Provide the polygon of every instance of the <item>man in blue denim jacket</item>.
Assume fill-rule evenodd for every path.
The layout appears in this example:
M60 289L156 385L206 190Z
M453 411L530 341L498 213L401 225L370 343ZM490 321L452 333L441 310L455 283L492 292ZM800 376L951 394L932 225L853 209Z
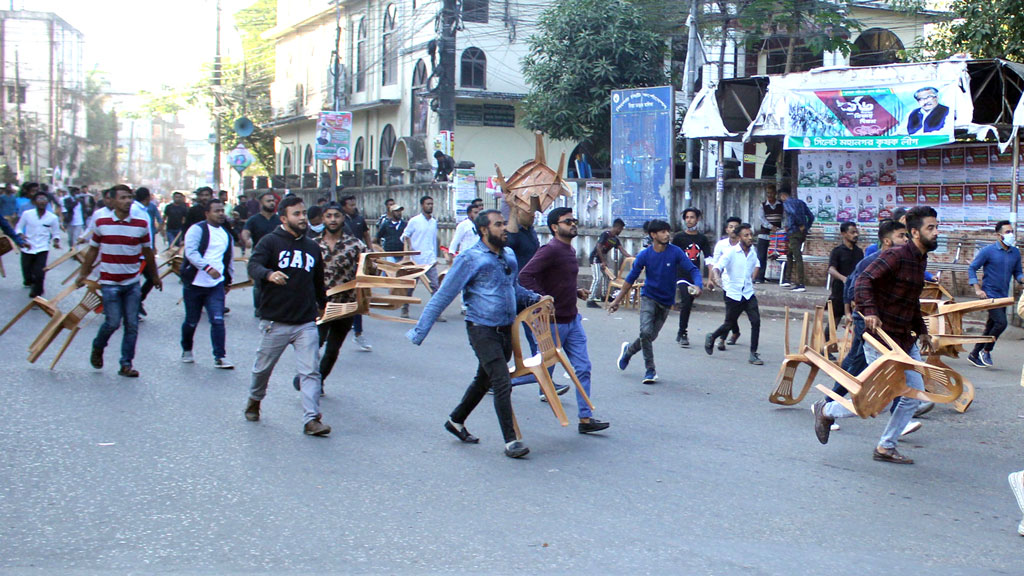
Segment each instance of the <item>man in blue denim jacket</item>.
M518 310L538 302L541 296L520 286L517 280L517 262L511 249L505 247L507 235L501 213L495 210L485 210L474 220L481 240L457 256L443 283L425 307L415 327L407 333L408 340L417 345L421 344L438 317L460 292L467 307L466 320L468 337L479 363L476 376L466 391L460 403L451 413L444 427L463 442L476 443L480 440L468 432L464 424L466 419L490 388L494 388L494 406L506 445L505 456L521 458L530 450L516 438L511 401L511 383L507 364L512 352L511 339L512 325Z

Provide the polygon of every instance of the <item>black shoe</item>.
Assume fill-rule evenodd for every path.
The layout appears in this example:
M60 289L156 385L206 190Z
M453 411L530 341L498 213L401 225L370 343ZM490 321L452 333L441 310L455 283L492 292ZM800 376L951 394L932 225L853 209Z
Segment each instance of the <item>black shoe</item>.
M596 301L592 300L588 300L586 304L588 308L601 308L600 304Z
M688 335L685 333L677 336L677 341L680 347L687 348L690 346Z
M103 369L103 349L93 347L90 359L91 366L97 369Z
M144 317L148 316L148 315L143 304L140 301L139 308L139 316Z
M717 347L718 351L725 351L726 349L726 343L724 338L720 340L719 341Z
M712 334L708 334L705 339L704 348L705 352L709 355L713 355L714 345L714 338Z
M578 432L581 434L586 434L601 431L607 429L611 424L594 418L591 418L589 422L579 422L578 427Z
M827 402L823 399L816 402L812 405L812 411L815 419L814 426L816 436L820 443L824 445L828 442L832 424L834 423L834 419L827 417L823 412Z
M119 376L131 378L135 378L139 377L140 373L129 365L122 365L118 372Z
M514 458L520 458L527 455L529 452L529 448L520 441L516 440L511 445L506 447L504 452L507 457Z
M739 333L733 333L728 339L726 343L729 345L735 345L737 342L740 335Z
M230 314L231 310L230 308L226 307L225 307L223 311L223 314L226 315Z
M293 387L294 387L296 391L301 391L300 382L300 378L297 374L293 379Z
M465 443L478 443L479 439L468 432L468 430L464 425L460 431L449 421L446 421L444 425L445 429L455 436L461 441Z
M249 399L244 413L247 420L252 422L259 421L260 417L260 407L261 401L257 400Z

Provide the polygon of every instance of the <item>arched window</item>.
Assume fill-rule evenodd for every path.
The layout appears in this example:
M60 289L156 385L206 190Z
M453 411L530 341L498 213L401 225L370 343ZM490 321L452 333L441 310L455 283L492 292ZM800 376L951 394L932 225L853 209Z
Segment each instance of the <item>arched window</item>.
M488 23L488 0L462 0L462 20L465 22Z
M362 182L362 175L364 166L365 146L363 137L359 137L355 145L352 158L353 168L356 177L356 181L360 183Z
M463 53L461 59L461 87L468 88L475 88L486 89L486 58L482 50L475 47L469 47Z
M382 85L386 86L395 84L397 80L397 72L398 40L395 30L397 14L397 8L395 4L389 4L386 9L383 22L382 39Z
M902 61L898 52L904 49L904 45L896 35L888 30L880 28L872 28L861 33L855 42L853 52L850 58L850 66L858 67L890 64Z
M366 22L366 17L360 19L358 27L356 53L356 77L355 88L356 92L361 92L365 90L366 84L366 41L367 37Z
M303 174L313 173L314 158L313 153L312 147L309 145L307 145L304 152L303 161Z
M293 166L292 155L290 148L285 148L282 159L282 174L285 175L291 174Z
M427 130L427 126L428 104L424 96L420 92L425 89L428 75L424 60L418 60L415 66L412 80L411 91L412 100L411 113L411 136L425 134Z
M379 154L380 162L380 169L379 171L381 182L385 182L385 177L390 166L392 155L396 141L396 136L392 124L386 125L381 134Z

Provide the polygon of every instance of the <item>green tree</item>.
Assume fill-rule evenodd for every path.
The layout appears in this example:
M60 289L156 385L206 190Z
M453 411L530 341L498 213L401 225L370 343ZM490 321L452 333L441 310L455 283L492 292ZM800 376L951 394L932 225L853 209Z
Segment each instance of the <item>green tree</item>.
M115 110L106 111L108 97L106 92L109 87L108 81L95 71L87 74L85 96L87 123L87 141L85 147L84 159L79 170L79 184L95 185L113 183L117 177L117 115Z
M814 55L819 55L825 51L838 51L849 56L853 46L849 40L852 31L860 30L861 24L850 16L853 5L851 0L740 0L734 3L739 22L748 32L747 36L748 46L756 46L771 38L781 38L786 42L787 50L785 73L792 71L795 49L799 41Z
M951 18L944 22L939 23L928 41L923 44L923 51L914 56L940 59L963 53L975 58L1001 58L1024 63L1024 0L979 1L975 0L952 0L948 7Z
M525 124L532 129L541 130L556 140L570 140L588 144L599 161L606 162L609 156L610 132L610 98L612 90L661 85L667 82L665 67L665 43L651 28L638 6L624 0L561 0L541 14L537 32L528 41L529 54L522 61L522 71L531 90L523 102Z

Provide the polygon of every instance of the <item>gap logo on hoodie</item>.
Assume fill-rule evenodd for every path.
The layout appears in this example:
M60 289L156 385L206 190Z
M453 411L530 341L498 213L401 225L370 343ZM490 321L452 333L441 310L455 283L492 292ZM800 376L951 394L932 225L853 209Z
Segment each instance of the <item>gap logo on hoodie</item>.
M303 269L307 272L311 271L315 264L315 260L313 256L300 250L282 250L278 256L278 266L281 270L288 268L296 268Z

